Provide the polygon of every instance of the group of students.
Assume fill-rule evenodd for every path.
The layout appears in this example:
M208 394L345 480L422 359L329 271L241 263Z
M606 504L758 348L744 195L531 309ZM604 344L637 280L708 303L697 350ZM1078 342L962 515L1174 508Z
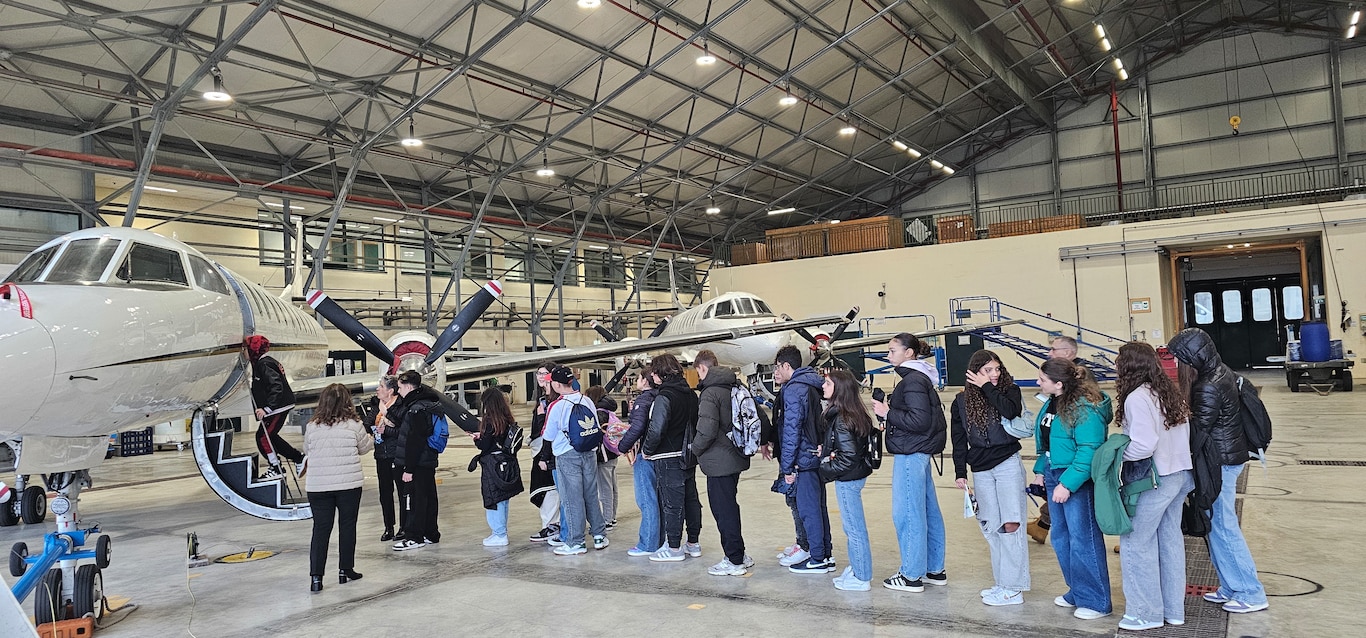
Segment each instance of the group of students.
M1048 359L1038 370L1040 408L1031 426L1037 458L1027 487L1018 432L1006 427L1027 414L1021 391L995 352L980 350L969 359L965 386L945 413L928 344L908 333L889 340L887 358L900 378L893 391L871 402L877 425L864 406L859 382L847 371L817 372L789 345L774 357L774 380L779 385L772 422L758 409L765 427L752 450L733 431L736 376L705 349L692 361L700 380L698 392L689 387L677 358L660 354L639 377L627 420L616 425L615 402L596 386L581 394L571 369L547 362L535 372L542 393L532 418L531 497L541 511L542 529L529 539L553 546L556 555L570 556L608 547L607 532L616 524L616 458L629 460L641 520L637 541L626 554L662 563L701 557L702 515L695 470L701 468L724 556L708 573L742 576L756 563L746 552L737 497L739 479L756 452L779 463L773 490L784 495L793 514L795 542L776 557L795 573L834 573L826 484L834 483L850 564L832 583L840 590L868 591L873 578L871 547L860 495L868 477L880 466L883 446L892 457L891 508L900 558L897 571L881 582L888 589L911 592L945 584L945 527L933 481L935 461L952 437L956 486L967 491L990 553L994 586L980 591L984 605L1019 605L1030 586L1026 521L1028 491L1044 495L1051 506L1051 540L1068 590L1053 600L1083 620L1112 614L1111 591L1091 466L1113 418L1130 440L1122 459L1151 464L1155 486L1140 495L1119 549L1127 608L1119 627L1136 631L1184 623L1185 557L1181 523L1185 499L1195 486L1190 440L1193 429L1213 439L1223 481L1211 511L1208 541L1221 586L1203 597L1235 614L1266 609L1268 603L1234 512L1235 484L1249 453L1239 420L1236 376L1220 359L1209 335L1193 327L1174 336L1168 348L1181 365L1181 383L1168 376L1150 344L1132 341L1119 348L1115 401L1100 390L1088 369L1067 355ZM361 577L354 570L355 511L359 501L359 456L374 444L385 525L383 540L398 538L397 551L436 542L435 454L425 446L421 417L439 397L410 372L386 378L360 423L342 386L328 388L307 431L304 450L312 460L307 485L314 512L313 587L318 590L334 511L341 512L341 582ZM484 546L506 546L508 501L522 490L515 458L521 435L502 392L492 387L482 395L479 431L472 434L481 453L510 458L517 483L487 479L497 466L485 463L481 485L491 533ZM581 450L571 429L608 426L603 446ZM394 489L411 504L395 522ZM1062 337L1052 350L1075 355L1075 346ZM583 422L578 405L591 410L597 423ZM346 472L331 470L342 457Z

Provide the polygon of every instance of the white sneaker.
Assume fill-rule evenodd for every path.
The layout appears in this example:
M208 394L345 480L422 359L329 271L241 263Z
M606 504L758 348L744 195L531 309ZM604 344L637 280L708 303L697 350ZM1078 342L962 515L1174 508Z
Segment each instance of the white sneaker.
M556 547L553 551L554 555L567 556L585 554L587 550L586 546L581 544L577 545L570 545L567 544Z
M666 545L650 556L650 560L654 562L681 562L686 558L686 554L680 549L674 549L670 548Z
M627 555L631 557L641 557L653 555L657 550L647 550L634 546L627 551Z
M1064 596L1060 595L1054 599L1054 604L1059 607L1066 608L1072 608L1076 606L1066 600Z
M995 592L983 597L982 602L987 605L992 606L1001 606L1020 605L1024 603L1022 593L1007 589L1001 588L997 588Z
M1119 629L1130 631L1142 631L1152 629L1160 628L1164 625L1162 621L1145 621L1125 614L1118 625Z
M746 574L747 568L743 565L735 565L728 560L723 558L720 562L712 566L708 570L708 574L716 576L742 576Z
M686 543L684 547L685 553L694 558L700 558L702 555L702 551L700 543Z
M781 560L794 554L801 549L800 546L794 543L794 544L783 548L783 550L776 555L775 559Z
M602 550L607 548L610 543L609 539L603 535L597 535L592 538L594 550Z
M805 550L799 548L796 552L784 558L779 560L780 564L788 567L806 562L810 558L810 554Z
M482 540L483 547L502 547L508 545L508 537L505 535L491 535Z
M393 545L392 548L395 551L405 551L419 549L428 545L424 542L405 539Z
M308 457L305 455L300 463L296 464L295 467L296 478L301 478L306 474L308 466Z
M1073 614L1076 618L1084 620L1092 620L1102 618L1110 615L1110 613L1091 609L1083 607L1077 607Z
M988 589L984 589L979 592L979 596L982 598L986 598L1001 589L999 586L994 586Z
M868 591L872 588L870 581L863 581L854 576L851 570L846 569L846 572L840 577L832 579L835 588L842 591Z

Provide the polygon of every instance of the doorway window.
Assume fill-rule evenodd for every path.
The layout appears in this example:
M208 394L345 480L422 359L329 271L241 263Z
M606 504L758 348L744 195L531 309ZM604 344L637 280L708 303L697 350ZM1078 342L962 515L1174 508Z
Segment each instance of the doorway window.
M1272 302L1272 291L1268 288L1258 288L1251 291L1252 313L1252 321L1263 322L1272 320L1274 316L1274 312Z
M1209 292L1197 292L1194 296L1193 300L1195 309L1195 321L1197 325L1206 325L1214 323L1213 300L1213 295Z
M1224 290L1221 295L1223 314L1223 321L1227 324L1233 324L1240 323L1243 319L1242 294L1240 290Z
M1302 287L1298 286L1287 286L1282 289L1282 298L1283 318L1286 320L1300 320L1304 318L1303 297Z

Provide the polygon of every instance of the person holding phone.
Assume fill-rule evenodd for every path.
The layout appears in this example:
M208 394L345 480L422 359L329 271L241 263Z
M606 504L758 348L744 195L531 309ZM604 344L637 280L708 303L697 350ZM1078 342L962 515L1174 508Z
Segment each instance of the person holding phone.
M544 437L544 429L550 403L559 398L551 386L550 373L558 364L547 361L541 363L535 372L535 378L538 388L536 403L532 418L530 448L533 452L533 461L530 475L531 489L529 496L532 504L539 508L542 528L530 536L530 542L546 542L560 537L560 498L554 482L554 455Z

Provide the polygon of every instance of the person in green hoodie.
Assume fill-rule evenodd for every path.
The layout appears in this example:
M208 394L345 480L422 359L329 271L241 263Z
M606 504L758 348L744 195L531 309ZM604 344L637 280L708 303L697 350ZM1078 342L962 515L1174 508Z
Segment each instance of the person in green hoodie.
M1085 369L1066 359L1054 358L1042 364L1038 380L1040 391L1049 399L1036 419L1035 437L1038 460L1035 465L1036 483L1044 483L1052 508L1051 540L1069 591L1054 600L1059 607L1075 608L1074 616L1081 619L1096 619L1112 614L1111 590L1103 536L1096 521L1094 509L1094 486L1090 479L1092 456L1105 439L1107 425L1113 413L1109 398L1102 393L1091 376Z

